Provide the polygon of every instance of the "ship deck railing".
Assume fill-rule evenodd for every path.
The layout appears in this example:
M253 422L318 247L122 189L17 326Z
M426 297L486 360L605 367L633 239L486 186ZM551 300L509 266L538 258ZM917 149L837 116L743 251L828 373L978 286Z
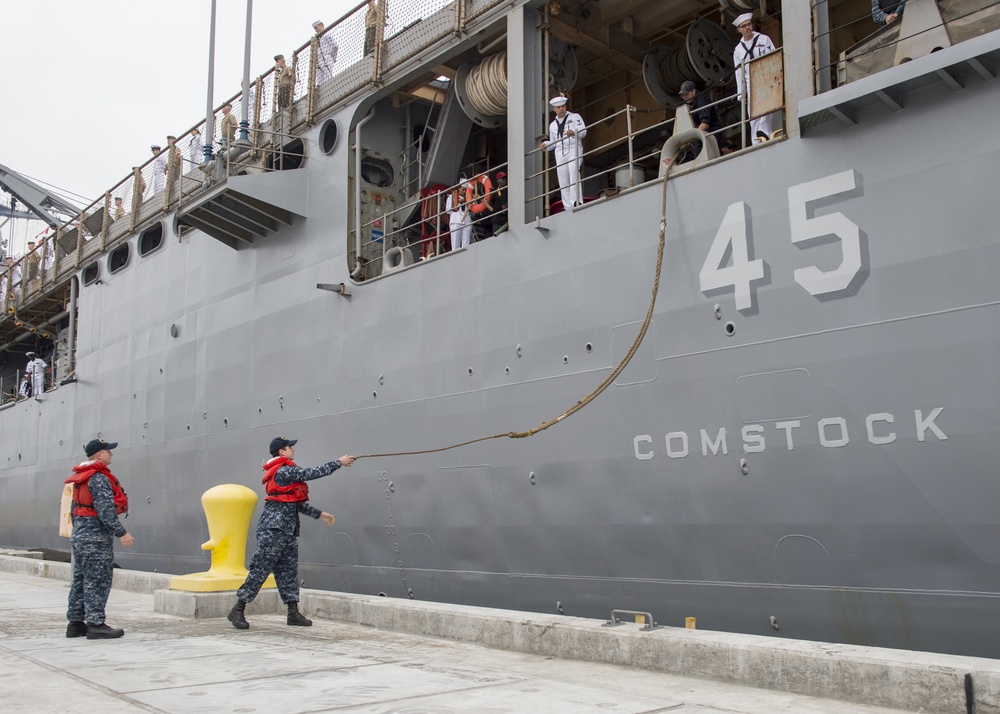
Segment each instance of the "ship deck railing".
M446 202L447 196L456 190L464 191L457 183L429 196L406 202L377 217L373 216L361 223L359 240L350 258L351 267L357 270L355 278L371 279L430 259L442 257L451 251ZM588 203L613 197L621 192L656 179L663 145L662 135L671 131L676 120L674 116L647 126L635 127L632 120L642 110L630 105L588 124L588 132L603 124L612 125L620 117L626 117L626 132L584 152L582 158L587 163L608 166L588 173L587 181L610 176L623 169L628 170L629 185L609 187L598 197L587 198ZM544 168L526 175L526 204L532 208L528 219L541 218L561 210L554 200L561 190L552 176L557 163L551 159L553 152L535 148L525 155L525 166L542 164ZM738 131L743 135L742 144L744 149L760 148L760 145L748 145L745 138L750 119L740 119L708 134L718 139ZM483 173L489 174L495 188L497 172L509 172L509 162L492 165L474 165L465 167L464 172L471 180ZM494 212L472 218L473 233L486 238L480 225L490 228L495 223ZM738 102L737 95L728 95L706 105L705 108L716 108ZM420 210L426 198L437 201L434 211L427 216ZM642 181L634 181L635 170L642 170L644 177ZM386 265L386 256L391 250L394 258L392 264ZM396 250L409 251L409 256L402 258ZM360 253L362 265L358 268L357 257ZM531 186L545 186L533 192ZM383 233L376 240L371 237L379 232ZM422 230L429 224L431 231ZM733 148L732 154L742 150Z
M611 123L618 117L623 115L627 118L626 133L585 151L580 155L586 168L588 163L608 166L602 169L592 170L585 176L588 181L601 177L609 177L623 169L628 170L629 186L610 185L601 194L600 199L615 195L621 191L652 180L657 176L664 141L660 137L673 129L676 122L675 116L648 126L633 128L633 117L638 113L644 111L630 105L619 111L587 125L588 131L603 123ZM544 168L527 176L526 181L528 185L541 182L546 186L538 193L527 193L526 202L531 204L548 200L543 208L546 216L552 212L555 197L561 192L558 182L552 181L552 172L560 163L552 156L559 153L535 148L527 156L544 155ZM739 132L741 148L749 148L746 138L750 119L740 119L707 134L714 137L720 147L727 144L726 136ZM704 105L698 109L719 108L739 101L737 95L728 95ZM644 178L636 184L634 176L637 170L643 171ZM734 147L728 154L739 150ZM624 149L625 155L617 157ZM581 184L586 180L581 175Z

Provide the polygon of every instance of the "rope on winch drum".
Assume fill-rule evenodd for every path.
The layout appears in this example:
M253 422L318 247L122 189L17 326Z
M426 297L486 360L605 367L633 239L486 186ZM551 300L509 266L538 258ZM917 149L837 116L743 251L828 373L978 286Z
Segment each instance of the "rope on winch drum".
M667 187L670 175L670 169L682 153L682 148L672 159L663 179L662 206L658 242L658 252L650 302L643 323L629 349L616 366L597 387L561 414L525 431L511 431L477 438L447 446L413 451L380 453L359 455L356 459L383 457L408 456L442 452L485 441L502 438L521 439L530 437L545 430L584 408L605 390L622 372L637 352L643 341L653 316L661 275L665 247Z

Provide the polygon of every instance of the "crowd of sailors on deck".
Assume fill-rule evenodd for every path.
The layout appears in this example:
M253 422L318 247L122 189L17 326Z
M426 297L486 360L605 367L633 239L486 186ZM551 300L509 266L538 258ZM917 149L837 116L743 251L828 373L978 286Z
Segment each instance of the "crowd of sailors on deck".
M145 200L169 190L168 202L173 202L178 196L178 183L182 174L187 173L204 162L205 141L199 127L194 127L188 134L186 149L182 152L176 137L168 135L166 150L159 144L152 144L150 148L152 154L151 185L142 169L133 166L134 182L125 185L122 195L114 196L111 220L124 219L130 210L137 210ZM339 56L339 47L333 32L328 30L322 20L315 20L312 24L318 48L315 81L317 90L334 76L334 66ZM290 106L295 98L296 68L288 65L284 56L279 54L274 56L275 104L279 113ZM217 126L217 150L223 151L236 141L239 124L232 102L226 102L221 108ZM370 54L369 43L373 44L377 13L377 0L370 0L366 9L366 54ZM251 83L249 104L253 106L256 85ZM126 210L126 201L131 208Z

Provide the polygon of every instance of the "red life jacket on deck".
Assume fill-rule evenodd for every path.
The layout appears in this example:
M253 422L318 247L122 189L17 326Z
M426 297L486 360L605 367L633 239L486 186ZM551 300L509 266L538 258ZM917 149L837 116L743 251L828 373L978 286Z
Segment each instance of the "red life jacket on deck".
M296 466L294 462L282 456L278 456L266 462L263 466L265 474L262 480L266 494L266 500L285 502L303 502L308 500L308 484L304 482L294 482L286 486L280 486L276 484L275 479L276 472L285 465Z
M98 515L93 506L93 498L88 485L89 480L95 473L102 473L108 480L112 488L115 509L117 514L128 513L128 497L117 479L108 469L106 465L98 461L92 461L79 464L73 468L73 475L66 479L64 483L73 485L73 515L94 517Z

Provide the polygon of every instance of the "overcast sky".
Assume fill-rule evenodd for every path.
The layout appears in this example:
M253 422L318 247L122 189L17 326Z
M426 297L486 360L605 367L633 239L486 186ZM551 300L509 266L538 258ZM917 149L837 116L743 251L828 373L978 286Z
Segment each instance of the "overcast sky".
M205 116L210 0L39 0L2 0L3 39L0 43L0 64L4 69L0 92L0 164L93 201L149 157L149 144L164 143L166 134L180 134ZM254 78L273 66L273 54L289 55L312 36L311 22L319 18L330 25L362 0L254 0L251 73ZM215 104L239 92L242 71L246 0L217 0ZM36 234L40 227L13 224L0 228L0 237L13 240L10 252L21 253L26 233ZM73 196L77 205L86 202Z

